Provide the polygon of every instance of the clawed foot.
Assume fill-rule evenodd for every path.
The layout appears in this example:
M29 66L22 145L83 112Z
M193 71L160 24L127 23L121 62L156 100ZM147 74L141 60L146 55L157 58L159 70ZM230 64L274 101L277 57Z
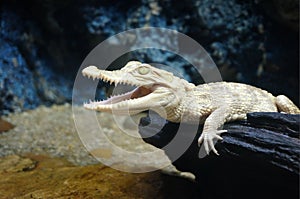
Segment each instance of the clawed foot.
M215 142L219 140L223 140L223 138L219 135L228 131L226 130L216 130L212 131L207 131L203 132L198 140L198 146L199 146L203 143L204 148L207 156L211 150L217 155L219 155L217 151L214 146Z

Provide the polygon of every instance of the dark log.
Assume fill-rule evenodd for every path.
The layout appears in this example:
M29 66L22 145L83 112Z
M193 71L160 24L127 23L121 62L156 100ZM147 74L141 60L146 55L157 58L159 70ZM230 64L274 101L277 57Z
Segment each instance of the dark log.
M223 128L228 130L228 133L222 134L223 141L216 143L215 146L221 156L211 154L202 159L198 157L199 148L197 144L197 140L201 134L203 126L199 126L197 133L188 131L180 135L183 143L192 138L194 140L185 152L178 159L174 159L172 150L165 150L165 146L172 141L178 130L180 124L172 123L167 121L155 114L141 119L139 131L144 141L164 150L179 170L192 172L196 175L203 198L268 198L272 197L295 198L299 198L299 179L300 147L299 133L300 115L294 115L278 113L251 113L247 115L247 121L241 121L225 124ZM187 129L195 129L194 125L181 124L186 126ZM162 130L160 126L162 123L164 124Z

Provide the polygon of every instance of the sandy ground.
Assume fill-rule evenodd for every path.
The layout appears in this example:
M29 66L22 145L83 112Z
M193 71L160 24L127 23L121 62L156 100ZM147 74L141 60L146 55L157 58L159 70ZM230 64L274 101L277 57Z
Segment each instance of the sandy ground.
M14 129L0 134L0 157L16 154L18 155L27 154L45 154L54 157L63 157L67 160L76 165L87 165L101 162L116 169L135 172L141 172L146 171L143 169L161 168L170 164L169 160L162 151L151 146L143 142L137 131L137 126L140 116L130 117L115 117L111 114L107 113L97 113L83 109L82 107L72 107L70 104L60 105L56 105L49 107L42 106L34 110L9 115L3 118L16 126Z
M12 130L0 133L0 171L1 181L0 198L7 198L162 198L184 197L188 194L195 194L196 188L190 189L195 185L185 179L163 176L156 170L161 169L166 173L190 179L195 179L192 174L185 172L179 172L171 163L163 151L143 142L138 133L137 126L139 119L142 115L131 117L115 117L111 114L101 113L86 110L81 107L66 105L47 107L42 106L34 110L9 115L2 118L16 126Z

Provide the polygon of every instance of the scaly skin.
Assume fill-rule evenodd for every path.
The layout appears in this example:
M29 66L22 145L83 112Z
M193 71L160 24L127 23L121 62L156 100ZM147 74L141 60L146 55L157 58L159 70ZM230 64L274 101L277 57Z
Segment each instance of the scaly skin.
M166 119L173 122L184 122L198 124L204 124L203 132L198 140L199 147L202 142L207 155L211 150L218 155L218 153L213 144L218 140L222 140L220 134L227 131L220 128L226 122L246 119L246 114L250 112L275 112L279 111L294 114L299 114L300 110L293 102L286 97L282 95L276 97L266 91L246 84L225 82L220 82L204 84L196 86L190 83L185 80L175 76L171 73L136 61L130 61L120 70L110 71L100 70L94 66L90 66L82 70L83 75L95 79L99 79L116 84L127 84L137 86L133 91L118 96L114 96L104 101L97 101L84 104L85 108L98 111L109 112L116 114L135 114L147 110L153 110Z

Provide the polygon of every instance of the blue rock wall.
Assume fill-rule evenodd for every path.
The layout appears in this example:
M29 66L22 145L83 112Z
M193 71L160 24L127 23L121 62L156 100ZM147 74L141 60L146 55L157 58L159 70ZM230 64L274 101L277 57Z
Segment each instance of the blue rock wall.
M291 5L299 5L298 1L289 0L286 4L273 0L267 3L263 1L219 0L196 0L172 1L168 0L160 1L145 0L115 1L68 1L61 2L49 0L45 1L31 0L25 2L7 1L1 1L0 15L0 113L4 114L14 111L20 111L33 108L41 104L60 104L71 100L73 82L78 69L85 56L99 43L110 36L129 29L150 26L170 28L188 35L200 43L210 54L221 71L224 80L243 82L261 87L275 94L285 94L292 98L295 102L299 102L299 37L299 11L295 9L286 9ZM160 50L146 50L131 53L116 65L119 69L128 59L136 59L147 62L158 62L170 66L181 73L184 78L195 83L201 83L202 79L190 65L176 55ZM107 88L106 84L100 83L99 87ZM169 41L175 45L181 45L173 41ZM105 97L102 92L99 97ZM159 42L159 38L153 42Z

